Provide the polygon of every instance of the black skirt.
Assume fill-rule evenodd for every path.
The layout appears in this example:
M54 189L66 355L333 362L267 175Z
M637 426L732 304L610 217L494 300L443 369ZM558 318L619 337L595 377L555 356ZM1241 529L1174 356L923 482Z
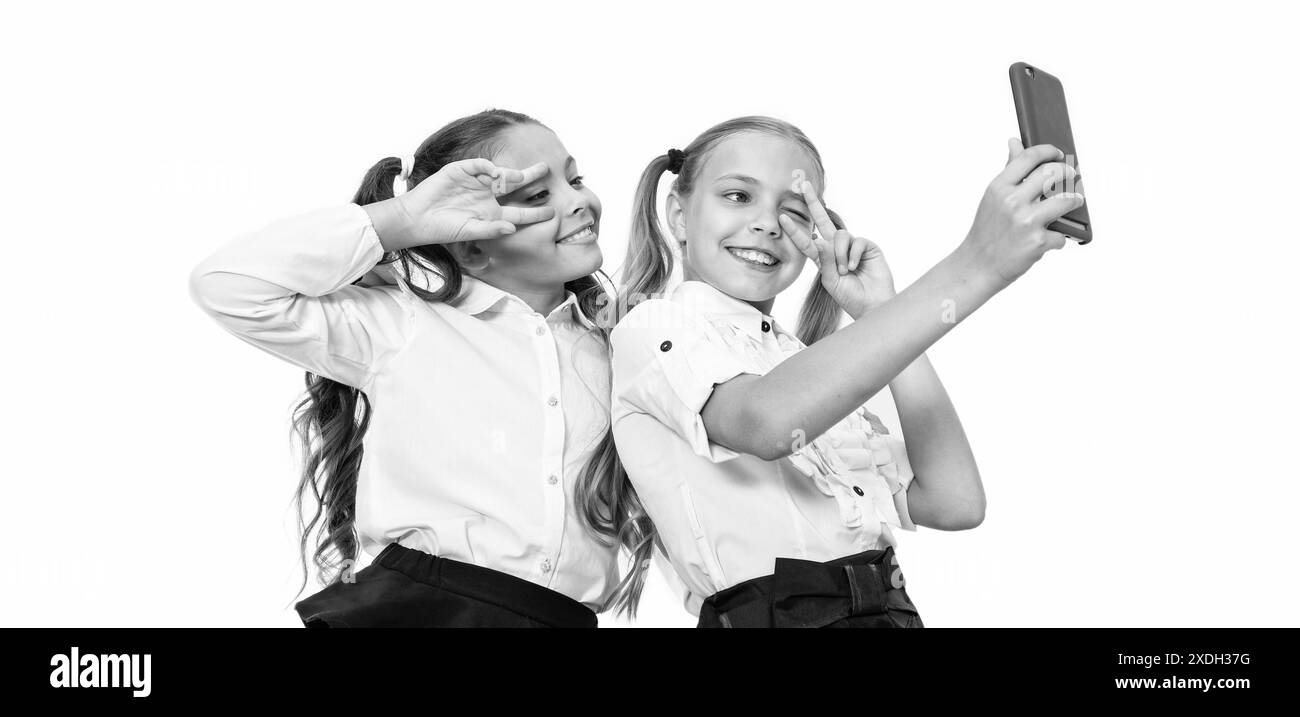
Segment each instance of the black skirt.
M774 574L745 581L714 594L703 603L697 627L845 627L924 628L918 612L904 588L903 578L891 546L881 550L872 550L823 563L798 559L776 558Z
M440 557L390 542L370 565L356 573L351 582L337 582L294 605L305 627L551 627L596 628L597 615L586 606L566 596L517 577L494 570Z

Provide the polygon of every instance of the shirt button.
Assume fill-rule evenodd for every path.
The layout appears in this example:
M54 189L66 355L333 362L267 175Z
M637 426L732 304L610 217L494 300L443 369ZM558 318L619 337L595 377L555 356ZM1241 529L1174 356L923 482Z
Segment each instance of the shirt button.
M858 486L853 486L853 489L855 493L859 496L864 496L865 494L863 490L863 489Z
M763 320L761 327L763 332L770 332L771 328L769 322Z
M660 349L663 353L669 351L672 347L672 341L665 341L660 344Z
M556 406L558 403L558 399L554 396L552 396L547 399L547 404L552 407Z
M548 573L551 571L552 567L551 561L549 559L545 559L541 564L541 569L543 573Z
M545 335L546 332L544 327L539 326L535 330L536 335L540 337L541 336Z
M558 478L556 475L552 474L547 479L548 484L553 485L557 484Z

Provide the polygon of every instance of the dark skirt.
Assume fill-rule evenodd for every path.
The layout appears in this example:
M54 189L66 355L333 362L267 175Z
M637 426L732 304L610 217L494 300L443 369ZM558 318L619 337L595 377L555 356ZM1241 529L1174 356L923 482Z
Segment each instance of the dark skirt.
M774 574L745 581L714 594L703 603L697 627L847 627L924 628L918 611L905 591L903 577L891 546L881 550L872 550L823 563L798 559L776 558Z
M351 582L337 582L294 605L305 627L553 627L596 628L597 615L586 606L566 596L517 577L494 570L440 557L390 542L370 565L356 573Z

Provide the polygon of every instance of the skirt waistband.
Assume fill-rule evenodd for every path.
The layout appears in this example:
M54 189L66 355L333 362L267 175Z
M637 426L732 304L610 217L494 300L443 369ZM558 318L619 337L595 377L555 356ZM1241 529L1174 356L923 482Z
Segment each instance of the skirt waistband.
M429 554L394 542L386 546L373 563L401 573L413 580L501 607L554 627L595 627L597 622L596 614L585 605L567 596L518 577L492 569Z
M704 601L699 618L699 627L819 627L850 618L863 618L859 622L884 626L920 625L919 614L904 590L905 581L891 545L881 550L871 550L825 562L777 557L773 574L748 580L720 591ZM870 616L880 616L879 620L869 620Z

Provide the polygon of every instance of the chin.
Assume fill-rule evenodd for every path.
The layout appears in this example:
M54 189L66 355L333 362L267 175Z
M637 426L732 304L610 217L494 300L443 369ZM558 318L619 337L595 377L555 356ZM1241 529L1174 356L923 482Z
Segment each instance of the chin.
M777 296L789 282L783 284L779 277L774 276L765 278L749 277L729 277L724 281L714 284L721 290L734 298L749 302L759 302L768 300Z
M581 257L575 257L573 261L569 263L569 272L575 279L584 276L592 274L599 270L603 263L603 255L598 246L594 244L584 250Z

